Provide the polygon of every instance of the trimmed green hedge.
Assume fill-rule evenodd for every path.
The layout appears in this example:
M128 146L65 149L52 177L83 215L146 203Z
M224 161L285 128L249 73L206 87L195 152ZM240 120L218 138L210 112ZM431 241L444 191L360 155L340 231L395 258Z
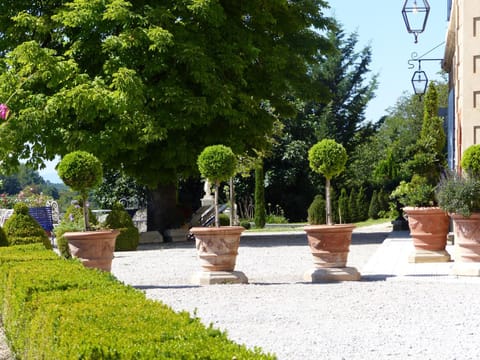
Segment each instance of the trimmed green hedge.
M207 359L275 359L273 355L265 355L258 349L250 350L229 340L225 333L211 327L205 327L198 318L193 318L186 312L177 313L162 303L146 299L143 293L121 283L110 274L85 268L77 261L65 260L40 245L27 245L0 248L0 297L4 327L14 353L18 359Z

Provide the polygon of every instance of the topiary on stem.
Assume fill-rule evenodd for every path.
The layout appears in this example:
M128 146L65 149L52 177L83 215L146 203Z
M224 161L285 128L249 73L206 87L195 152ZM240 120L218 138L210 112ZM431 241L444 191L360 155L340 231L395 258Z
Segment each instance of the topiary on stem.
M57 173L64 183L75 191L79 192L82 198L83 204L83 214L85 227L85 231L89 229L88 209L86 205L89 191L101 183L103 175L102 166L101 162L93 155L84 151L74 151L64 156L57 166Z
M215 219L216 228L220 226L219 219L218 198L220 182L227 180L235 174L236 168L236 157L231 148L223 145L213 145L205 148L199 156L197 160L197 164L202 177L210 181L214 186Z
M309 163L312 170L323 175L326 179L326 219L328 225L333 225L331 208L330 183L331 178L339 174L344 171L347 159L347 154L345 149L342 145L331 139L324 139L311 147L308 154Z

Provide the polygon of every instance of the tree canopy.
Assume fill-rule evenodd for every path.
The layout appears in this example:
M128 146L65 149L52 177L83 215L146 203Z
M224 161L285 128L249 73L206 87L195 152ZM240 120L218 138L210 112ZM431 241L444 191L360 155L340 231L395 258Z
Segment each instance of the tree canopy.
M4 168L15 168L22 159L34 167L43 166L44 161L77 150L85 150L97 156L107 169L119 169L153 187L162 182L175 182L178 178L197 174L196 157L205 146L221 142L240 154L265 147L276 117L294 114L294 109L285 94L313 95L319 99L325 96L325 91L311 91L312 80L308 73L309 65L314 63L319 54L332 48L322 33L332 25L322 12L327 5L323 0L290 1L267 0L251 2L219 0L177 0L173 1L141 0L46 0L39 2L18 1L0 4L0 102L8 105L11 110L10 119L0 128L0 159Z

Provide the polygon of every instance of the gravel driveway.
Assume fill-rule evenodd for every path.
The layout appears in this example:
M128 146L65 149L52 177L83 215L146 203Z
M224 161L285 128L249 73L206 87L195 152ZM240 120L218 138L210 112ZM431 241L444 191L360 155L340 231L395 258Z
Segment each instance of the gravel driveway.
M260 346L264 351L274 353L282 360L310 359L478 359L480 355L478 343L480 339L480 283L457 281L443 282L432 277L401 279L389 279L370 277L358 282L319 284L304 283L302 279L303 272L311 267L311 259L304 235L300 233L281 238L265 235L262 239L242 237L236 269L245 273L251 283L247 285L215 285L202 287L190 285L189 277L199 269L193 243L164 244L161 249L117 253L113 263L112 273L126 283L145 291L147 297L164 302L177 311L186 310L197 315L205 323L227 331L231 339L251 347ZM355 230L348 265L357 267L360 271L391 230L386 224Z

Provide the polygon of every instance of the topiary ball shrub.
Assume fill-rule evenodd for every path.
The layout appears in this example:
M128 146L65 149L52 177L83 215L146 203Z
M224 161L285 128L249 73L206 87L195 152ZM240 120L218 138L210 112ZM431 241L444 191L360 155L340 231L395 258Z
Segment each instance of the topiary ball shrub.
M229 226L230 224L230 218L227 214L223 214L223 213L219 215L220 226Z
M326 220L326 204L325 200L321 195L317 195L312 202L308 209L308 223L312 225L325 224Z
M57 173L64 183L72 189L79 192L82 198L82 204L87 204L88 191L92 189L101 183L103 179L103 173L101 161L90 153L83 151L74 151L64 156L57 166ZM88 213L85 208L83 214L84 218L85 230L90 228Z
M236 157L231 148L223 145L213 145L205 148L197 159L197 165L202 177L214 184L215 192L214 202L215 206L215 226L219 227L220 225L218 204L219 190L219 186L222 181L225 181L232 177L235 173L237 164Z
M467 148L462 155L461 164L462 169L466 171L469 176L477 178L480 178L480 144L476 144L478 145L473 145Z
M222 181L226 181L235 174L236 166L236 158L231 148L223 145L213 145L205 148L199 156L197 160L197 165L202 176L215 184Z
M134 225L131 217L128 213L124 208L122 204L117 202L113 206L104 223L105 227L119 230L120 234L116 237L115 251L133 251L137 249L139 242L139 234L138 230Z
M344 171L347 160L347 154L345 148L340 144L331 139L324 139L311 147L308 154L309 163L312 170L324 175L328 180Z
M75 191L82 193L91 189L100 184L103 174L101 162L93 155L84 151L75 151L64 156L57 167L57 173L64 183Z
M4 225L4 229L7 239L9 245L20 245L38 243L42 243L46 249L52 249L50 241L45 231L37 221L30 215L28 206L24 203L17 203L14 207L14 212L10 218L8 218Z
M240 226L244 227L247 230L251 229L251 224L249 220L244 220L240 221Z

